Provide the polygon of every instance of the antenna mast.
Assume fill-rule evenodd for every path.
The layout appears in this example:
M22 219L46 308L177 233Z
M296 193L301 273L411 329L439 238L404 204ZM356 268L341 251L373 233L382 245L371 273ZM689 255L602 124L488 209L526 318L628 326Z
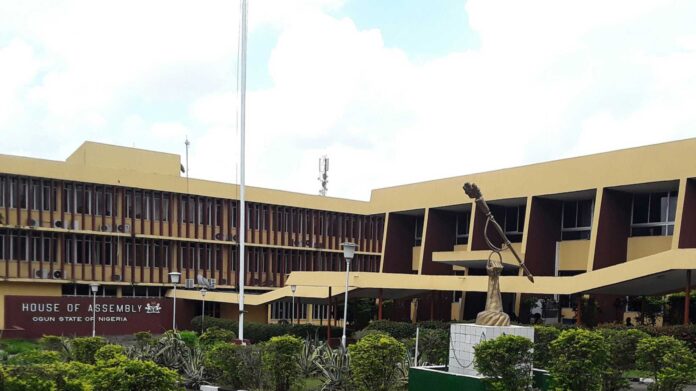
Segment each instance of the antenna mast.
M327 155L323 155L319 160L319 168L320 176L316 179L318 179L321 185L321 189L319 190L319 194L326 197L328 181L329 159Z
M185 142L186 156L186 171L185 169L186 177L187 189L187 193L190 193L189 184L189 150L190 142L186 136Z

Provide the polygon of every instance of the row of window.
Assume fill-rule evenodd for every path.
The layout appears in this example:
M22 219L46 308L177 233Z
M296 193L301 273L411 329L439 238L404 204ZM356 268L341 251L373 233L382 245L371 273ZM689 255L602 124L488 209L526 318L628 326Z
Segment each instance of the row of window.
M286 301L278 301L271 304L271 320L281 320L290 321L300 319L307 319L308 309L308 305L305 303L300 303L297 299L294 305L294 317L292 312L293 307L292 300ZM312 304L312 318L317 320L321 319L324 320L329 318L329 306L325 304ZM340 314L340 319L342 319L342 313Z
M268 205L249 203L247 207L246 225L248 229L266 230L270 228L275 232L298 233L311 232L335 237L340 231L347 237L370 239L375 232L381 232L383 221L380 217L372 221L367 217L347 214L343 215L295 208L275 207ZM56 211L57 198L56 189L52 181L0 175L0 207L5 207L37 210ZM88 215L111 216L118 214L117 187L67 182L62 187L62 210L67 213L75 213ZM171 208L170 201L172 193L126 189L124 193L123 212L127 218L161 221L169 221L171 217ZM222 226L224 209L222 199L195 196L177 195L179 199L177 208L178 222L217 226ZM238 220L236 202L229 208L228 219L231 227L235 227Z

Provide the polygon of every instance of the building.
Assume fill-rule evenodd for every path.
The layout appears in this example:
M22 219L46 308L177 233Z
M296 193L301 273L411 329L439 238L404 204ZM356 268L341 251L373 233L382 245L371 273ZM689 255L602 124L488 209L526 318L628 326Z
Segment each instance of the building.
M696 138L680 141L376 190L366 202L247 187L246 300L249 320L261 322L297 319L302 322L326 322L332 298L344 295L345 267L340 244L347 240L358 244L357 254L351 265L350 296L376 298L380 315L394 319L471 319L483 307L486 287L485 262L488 257L482 216L461 189L465 181L478 183L495 215L537 279L533 285L520 275L512 258L503 258L508 267L500 281L507 312L519 314L527 298L557 295L566 317L572 317L577 298L585 294L598 298L604 320L621 319L628 308L619 299L634 295L667 293L687 289L691 282L691 269L696 267ZM0 155L0 324L6 336L33 336L48 333L89 333L94 309L100 333L121 333L144 329L161 331L171 326L173 290L167 273L181 271L182 283L177 288L177 321L182 327L201 310L201 296L196 283L198 274L213 280L217 289L206 296L206 315L237 318L239 189L236 185L182 178L178 155L86 142L63 162ZM291 285L296 285L296 317L290 314ZM91 308L90 284L98 283L96 308ZM391 303L382 314L383 301Z

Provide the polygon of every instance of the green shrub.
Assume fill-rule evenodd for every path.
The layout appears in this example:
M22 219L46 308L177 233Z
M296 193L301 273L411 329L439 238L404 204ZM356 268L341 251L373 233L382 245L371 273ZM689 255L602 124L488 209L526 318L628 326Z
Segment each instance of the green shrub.
M231 387L235 389L243 388L245 385L242 377L244 373L242 370L242 358L240 351L244 347L225 343L220 343L212 346L206 353L205 358L205 366L207 374L214 384Z
M397 322L386 320L376 320L378 321L373 321L364 329L369 330L377 330L382 331L390 335L398 340L410 338L415 338L416 328L414 324L406 322Z
M448 331L436 328L430 329L421 329L419 332L419 354L418 363L420 364L427 363L433 365L443 365L447 364L449 353L450 342L449 339L450 336Z
M0 341L0 347L10 355L18 354L26 351L33 350L37 350L41 347L35 342L30 340L16 339L8 339Z
M391 336L376 334L372 334L366 336L354 344L349 346L350 360L350 368L352 372L354 381L360 390L388 390L397 381L397 366L402 360L406 352L404 345Z
M685 343L671 337L663 336L642 339L638 342L636 352L636 360L638 368L648 371L652 374L656 382L650 386L649 390L658 391L671 391L682 390L684 386L696 380L696 359Z
M197 334L195 332L191 331L180 331L179 334L181 339L188 347L192 348L197 346L199 342L199 338Z
M183 390L178 384L181 379L176 372L169 369L161 367L151 361L125 360L114 366L102 366L98 365L94 374L91 379L91 383L94 391L130 391L135 390L166 391Z
M154 343L156 340L150 332L144 331L140 331L142 332L137 332L133 334L135 339L135 345L138 346L150 345Z
M538 326L534 326L534 343L533 364L535 368L547 369L551 360L550 345L560 335L561 331L557 328L550 326L536 325Z
M82 337L80 338L73 338L70 342L74 360L76 360L84 363L93 364L95 363L95 354L99 349L107 344L107 341L102 337Z
M549 367L555 385L559 388L570 391L588 391L601 389L603 371L609 366L609 351L603 337L597 333L583 329L573 329L563 331L558 338L551 343L551 361Z
M651 326L640 328L652 336L669 336L682 341L686 343L689 348L694 352L696 352L696 324L692 324L688 325L675 325L659 327Z
M115 361L116 363L125 360L126 358L123 346L119 345L111 344L107 344L99 349L94 356L96 362L101 362L106 363L110 361Z
M504 335L497 338L480 342L475 348L475 360L474 365L477 371L486 377L486 382L492 390L500 391L515 390L531 390L532 376L533 342L529 339L520 336Z
M45 390L76 391L91 391L90 381L90 377L93 373L93 366L76 362L65 363L63 362L56 362L51 364L36 364L15 366L7 368L2 371L2 384L0 384L0 389L5 390Z
M262 360L264 369L270 376L270 380L273 386L276 391L284 391L289 390L291 385L299 378L300 370L297 360L303 345L302 340L294 336L287 335L272 338L263 345Z
M220 342L231 343L237 338L235 333L233 331L222 329L218 327L211 327L206 330L199 338L199 343L203 346L209 346Z
M21 365L44 364L48 364L55 363L61 361L61 357L59 353L52 351L30 350L18 354L9 359L8 363L11 365Z
M256 342L264 342L275 336L292 335L302 338L317 338L325 340L327 327L309 324L292 325L288 324L277 324L249 323L245 322L244 333L244 338ZM215 327L237 333L238 329L238 321L231 319L225 319L210 317L205 317L204 330ZM201 330L201 316L196 316L191 321L192 328L196 330ZM338 327L332 327L331 331L333 337L340 336L342 332L342 328Z
M602 335L609 350L610 360L610 364L605 370L603 377L603 391L614 391L627 389L629 385L628 380L622 375L626 371L635 369L635 355L638 341L645 338L649 338L648 334L637 329L619 328L598 328L597 332Z

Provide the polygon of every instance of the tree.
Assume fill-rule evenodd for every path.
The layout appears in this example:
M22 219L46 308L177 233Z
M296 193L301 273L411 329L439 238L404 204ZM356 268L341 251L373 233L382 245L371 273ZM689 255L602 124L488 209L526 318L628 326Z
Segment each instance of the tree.
M675 339L671 337L663 336L642 339L638 342L636 352L636 362L639 368L651 372L656 382L650 385L649 390L654 391L673 391L682 390L684 386L696 380L696 359L684 342Z

